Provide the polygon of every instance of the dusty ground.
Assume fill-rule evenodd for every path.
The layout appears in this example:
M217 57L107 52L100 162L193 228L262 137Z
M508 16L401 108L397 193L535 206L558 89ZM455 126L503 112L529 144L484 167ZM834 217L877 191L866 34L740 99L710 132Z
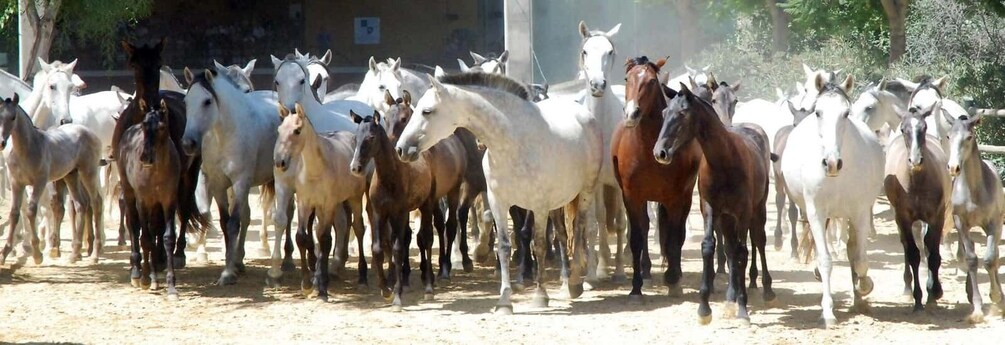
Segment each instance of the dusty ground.
M628 304L628 285L605 282L575 301L562 300L554 271L549 289L553 299L548 309L534 309L529 306L529 291L515 296L516 315L500 317L490 313L499 289L491 267L477 266L473 273L456 272L451 282L438 282L435 301L421 301L421 289L407 293L405 313L393 313L373 288L357 289L354 279L334 280L331 303L323 303L301 296L297 277L288 275L281 289L267 288L264 283L267 259L255 257L260 210L253 206L255 220L248 239L249 259L248 271L235 286L214 286L223 262L219 232L213 233L209 266L187 268L179 273L180 301L169 302L162 291L141 291L129 286L127 251L114 246L115 232L108 230L107 257L97 265L68 265L58 260L0 275L0 342L149 343L253 343L294 342L355 343L391 341L442 343L610 343L619 341L671 343L722 343L739 341L753 343L997 343L1005 327L1001 317L989 317L986 323L974 326L964 320L969 311L962 279L952 262L944 264L942 276L946 293L937 308L912 314L910 302L902 294L902 250L885 201L876 205L878 236L869 242L870 273L877 285L871 296L872 315L849 314L851 284L847 261L837 261L833 283L840 326L829 331L820 328L820 284L814 280L811 266L789 260L788 249L774 251L769 230L769 262L780 307L766 308L757 289L751 292L752 326L742 327L739 322L721 318L725 278L717 279L718 294L713 295L713 324L699 327L696 316L700 272L699 231L690 231L684 254L684 296L670 299L661 283L646 281L644 305ZM981 269L981 292L987 297L989 280ZM774 227L774 206L769 204L769 229ZM68 232L63 233L64 256L69 247ZM355 277L356 271L350 267L345 277ZM115 230L117 216L106 225ZM0 212L6 216L9 205L5 202ZM413 286L419 286L417 275L413 275ZM654 276L663 271L656 266ZM418 261L413 248L413 263Z

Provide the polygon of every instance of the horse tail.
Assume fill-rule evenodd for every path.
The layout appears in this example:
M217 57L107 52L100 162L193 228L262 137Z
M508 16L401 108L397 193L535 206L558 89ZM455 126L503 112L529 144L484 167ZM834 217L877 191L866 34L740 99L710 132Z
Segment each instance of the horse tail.
M272 207L274 204L276 196L275 182L273 180L260 186L261 190L259 200L262 207Z
M779 155L774 153L770 153L770 161L773 162L779 162L777 161L781 158L780 157Z
M192 158L191 162L183 172L179 186L178 194L179 198L178 203L178 214L181 224L188 227L189 231L203 237L212 226L209 213L204 214L200 212L196 200L196 189L199 172L201 168L201 157L197 156Z

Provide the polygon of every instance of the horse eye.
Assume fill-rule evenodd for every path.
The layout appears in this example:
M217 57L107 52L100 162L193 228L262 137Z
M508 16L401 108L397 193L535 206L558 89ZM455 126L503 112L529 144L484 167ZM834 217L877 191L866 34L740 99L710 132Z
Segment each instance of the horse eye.
M50 85L50 89L53 90L57 89L56 88L56 86L54 85Z
M713 104L717 104L717 100L715 99L714 99L710 102Z
M849 111L845 111L842 115L842 117L847 118L850 114L850 112Z
M278 86L279 84L279 82L278 81L274 81L274 85Z
M814 113L817 117L821 117L821 112L819 111L815 111Z
M386 88L384 85L380 85L379 88L379 90L383 91L387 89Z
M300 84L302 85L305 84L305 80L303 79L301 79L299 83Z
M429 115L434 111L431 109L423 109L422 112L423 115Z
M210 99L206 99L203 103L204 106L207 106L211 105L212 101Z

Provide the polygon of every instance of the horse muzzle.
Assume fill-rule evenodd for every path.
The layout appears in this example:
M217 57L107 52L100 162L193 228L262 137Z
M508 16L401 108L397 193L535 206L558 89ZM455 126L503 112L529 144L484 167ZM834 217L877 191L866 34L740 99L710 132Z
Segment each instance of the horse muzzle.
M822 160L822 164L828 177L834 177L838 176L839 172L843 166L843 160L839 158L837 159L828 159L826 158Z
M408 162L413 162L417 160L420 153L417 146L398 146L395 151L401 161Z
M65 118L60 121L60 125L64 125L73 123L72 119Z
M951 164L949 165L948 166L948 171L951 177L955 178L955 177L959 176L961 172L961 168L959 165Z
M286 172L289 168L289 166L288 162L284 159L280 160L275 161L275 168L278 169L282 172Z
M2 150L6 148L7 141L9 141L6 139L2 139L4 140L0 141L0 150Z
M658 149L654 149L654 157L657 162L663 165L669 165L672 161L672 155L669 150L661 148L656 148Z
M640 119L641 113L640 109L633 99L626 104L624 118L624 127L634 127L638 125Z
M182 140L182 148L186 155L194 155L199 152L200 147L199 143L195 140L186 138Z
M590 92L593 97L603 97L605 92L607 85L606 79L605 81L596 81L590 82Z
M350 173L354 176L358 177L362 177L364 174L364 166L358 162L354 162L356 161L350 163L350 168L349 166Z

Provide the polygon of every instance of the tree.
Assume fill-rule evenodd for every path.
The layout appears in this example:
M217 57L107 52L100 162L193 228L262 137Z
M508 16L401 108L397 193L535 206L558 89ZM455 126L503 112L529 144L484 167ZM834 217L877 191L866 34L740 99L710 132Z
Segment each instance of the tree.
M17 37L17 20L22 20L28 34L20 37L31 41L22 42L26 48L21 61L27 62L22 67L21 74L22 78L33 75L37 68L37 58L48 59L54 35L59 27L72 27L72 34L77 38L97 42L107 54L111 54L116 38L118 24L131 23L150 14L153 0L0 0L0 37Z
M700 38L701 33L698 9L696 5L697 0L675 0L678 17L678 32L680 39L680 48L679 52L681 60L686 60L697 53L697 43Z
M785 0L764 0L764 4L768 11L772 20L772 43L773 51L778 52L787 52L789 45L789 26L790 18L780 5Z
M882 5L889 23L890 39L889 61L891 64L901 60L906 51L906 20L910 1L908 0L882 0Z

